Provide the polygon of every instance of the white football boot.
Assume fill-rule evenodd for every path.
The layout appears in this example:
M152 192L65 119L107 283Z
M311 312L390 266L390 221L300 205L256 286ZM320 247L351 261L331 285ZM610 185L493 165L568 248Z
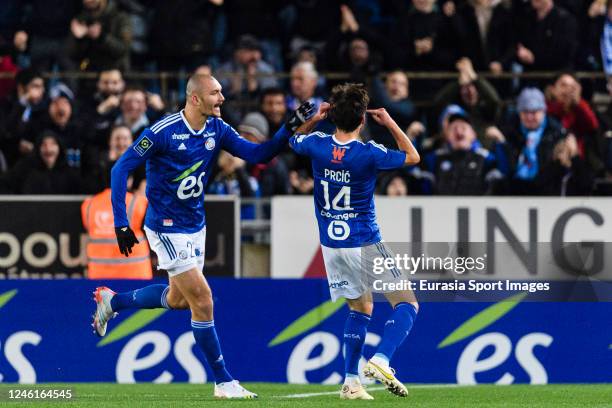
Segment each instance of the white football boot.
M93 316L93 321L92 326L95 332L98 336L103 337L106 333L108 321L117 315L112 309L110 303L112 298L116 293L107 287L98 287L93 293L94 297L93 299L96 303L96 310Z
M247 390L239 384L239 381L235 380L231 381L217 384L215 384L214 390L214 397L224 399L253 399L258 398L258 395Z
M340 394L340 399L357 400L373 400L374 398L369 394L361 383L358 379L354 380L347 380L343 385Z
M390 367L386 367L375 363L370 360L367 363L364 369L364 375L369 378L375 379L384 385L388 391L395 395L402 397L408 397L408 390L395 376L395 370Z

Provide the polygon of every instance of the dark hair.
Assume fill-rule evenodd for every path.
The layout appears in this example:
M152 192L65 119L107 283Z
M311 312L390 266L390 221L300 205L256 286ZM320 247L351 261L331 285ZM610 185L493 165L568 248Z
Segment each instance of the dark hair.
M28 68L20 71L15 75L15 80L17 84L25 87L33 80L38 78L43 79L41 73L33 69Z
M265 88L262 92L260 98L260 103L263 103L264 99L268 96L273 95L282 95L284 98L286 94L285 92L282 88L278 87L271 87L269 88Z
M351 83L338 85L333 88L329 101L331 107L329 113L330 120L341 130L348 132L354 131L361 123L369 102L369 96L363 85Z

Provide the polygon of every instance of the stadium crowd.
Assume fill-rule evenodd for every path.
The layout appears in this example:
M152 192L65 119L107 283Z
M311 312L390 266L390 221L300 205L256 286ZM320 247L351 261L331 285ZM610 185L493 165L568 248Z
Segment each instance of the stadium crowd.
M612 1L589 0L190 0L4 0L0 14L0 82L0 194L72 194L101 192L107 185L110 168L144 128L183 105L185 80L172 80L173 98L161 98L158 81L127 82L124 75L131 72L213 73L222 83L226 100L222 110L224 118L247 139L260 143L273 135L289 113L307 99L319 105L334 85L345 81L364 83L370 92L372 108L385 107L418 147L422 160L420 165L380 175L378 192L387 195L612 195L612 105L591 103L596 97L612 97L612 81L574 76L573 71L605 72L612 75ZM310 194L314 186L309 162L288 149L266 165L250 165L228 154L219 154L217 169L208 187L208 193L261 197L283 194ZM390 135L373 121L368 121L362 135L390 148L396 147ZM405 72L456 71L456 78L444 80L434 76L410 81ZM557 75L550 80L529 77L509 79L501 73L556 71ZM49 79L40 73L91 72L98 78L90 82L70 75ZM137 170L133 178L133 190L143 192L146 182L144 169ZM325 122L318 130L332 133L334 125ZM345 73L344 77L319 73Z

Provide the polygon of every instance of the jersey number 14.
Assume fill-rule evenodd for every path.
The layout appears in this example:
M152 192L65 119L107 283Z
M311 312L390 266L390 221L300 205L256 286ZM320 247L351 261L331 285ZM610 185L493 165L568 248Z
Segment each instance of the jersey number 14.
M325 202L324 207L325 210L329 210L333 208L333 210L342 211L348 211L353 209L350 205L350 198L351 186L343 186L332 200L330 206L329 193L329 183L324 180L320 180L323 187L323 194ZM343 201L343 206L339 205L340 201Z

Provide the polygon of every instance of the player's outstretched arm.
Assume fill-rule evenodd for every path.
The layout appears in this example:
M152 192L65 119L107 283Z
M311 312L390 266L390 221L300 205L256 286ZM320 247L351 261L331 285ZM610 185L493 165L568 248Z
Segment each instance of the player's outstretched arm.
M314 115L314 107L311 103L307 102L299 107L289 118L270 140L260 144L250 142L240 137L234 129L228 126L222 141L222 147L230 153L250 163L265 163L280 152L297 129L307 121Z
M112 168L111 175L111 199L114 219L115 231L119 248L122 254L129 256L131 249L138 241L134 233L130 228L125 205L127 189L127 182L129 174L136 168L145 162L148 157L161 147L161 141L157 139L153 133L147 129L141 135L123 155L119 159Z
M420 159L420 155L408 137L392 118L384 108L377 109L366 110L373 118L376 122L382 126L385 126L390 132L397 144L399 149L400 150L406 153L405 165L411 165L419 163Z

